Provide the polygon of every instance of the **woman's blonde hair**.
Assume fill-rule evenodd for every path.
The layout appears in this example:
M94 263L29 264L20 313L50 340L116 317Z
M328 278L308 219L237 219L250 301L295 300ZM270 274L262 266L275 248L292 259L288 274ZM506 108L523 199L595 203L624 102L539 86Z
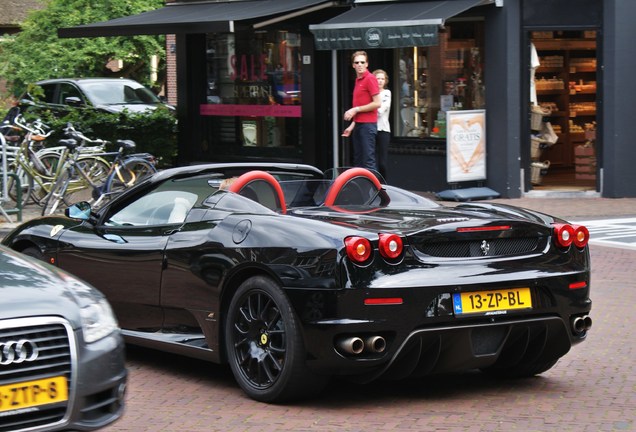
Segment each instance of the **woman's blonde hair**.
M389 83L389 79L388 75L384 70L380 69L377 69L372 72L374 76L378 74L381 73L385 76L385 88Z

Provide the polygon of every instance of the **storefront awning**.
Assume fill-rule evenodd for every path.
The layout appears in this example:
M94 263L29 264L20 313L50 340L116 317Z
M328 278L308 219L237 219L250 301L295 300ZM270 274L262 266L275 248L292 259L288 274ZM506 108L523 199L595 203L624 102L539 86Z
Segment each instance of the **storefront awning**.
M410 46L432 46L438 44L438 29L448 19L474 7L495 2L492 0L447 0L445 1L422 1L390 2L361 4L323 23L309 26L315 38L316 48L320 50L388 48L394 48Z
M250 0L242 1L180 3L168 3L165 7L136 15L95 23L73 27L59 29L57 34L61 37L84 37L168 34L204 33L213 32L234 32L234 22L275 16L286 14L293 16L310 13L322 7L330 7L333 2L324 0Z

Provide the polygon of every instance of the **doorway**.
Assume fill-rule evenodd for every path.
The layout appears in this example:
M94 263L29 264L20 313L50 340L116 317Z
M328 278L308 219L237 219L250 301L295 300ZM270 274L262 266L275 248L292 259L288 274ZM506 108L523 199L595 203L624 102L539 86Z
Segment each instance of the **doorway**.
M562 190L577 191L596 190L598 167L597 159L599 118L597 114L598 74L597 63L597 30L530 31L531 55L530 159L530 181L533 190Z

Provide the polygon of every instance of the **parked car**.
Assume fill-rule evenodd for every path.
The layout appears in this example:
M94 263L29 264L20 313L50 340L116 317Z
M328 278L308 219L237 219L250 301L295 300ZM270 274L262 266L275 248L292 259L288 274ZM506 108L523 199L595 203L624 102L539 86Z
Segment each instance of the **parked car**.
M124 360L124 343L115 318L105 297L95 289L64 271L4 247L0 247L0 406L0 431L38 431L95 430L113 422L122 415L127 378Z
M120 112L125 109L132 112L141 112L161 106L166 106L173 111L173 107L164 103L152 91L141 84L131 79L115 78L66 78L39 81L34 84L42 89L42 93L28 92L21 97L20 104L22 109L32 109L31 105L38 107L44 106L53 110L64 111L71 108L86 107L92 107L106 112L115 113Z
M87 203L77 203L66 210L66 217L49 217L26 222L6 237L3 244L51 262L95 284L108 297L129 342L230 365L237 382L249 396L259 401L279 402L317 394L332 374L363 382L480 369L493 376L526 377L545 372L587 335L591 327L589 233L585 228L545 214L506 205L473 202L447 206L385 183L370 171L358 167L331 173L307 165L238 163L189 166L161 171L95 212Z

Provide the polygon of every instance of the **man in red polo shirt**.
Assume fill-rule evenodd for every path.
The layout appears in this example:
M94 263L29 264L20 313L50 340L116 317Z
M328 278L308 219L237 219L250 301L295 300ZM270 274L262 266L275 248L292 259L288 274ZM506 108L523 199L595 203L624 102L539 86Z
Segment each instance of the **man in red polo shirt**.
M344 131L342 136L352 136L353 150L353 166L362 167L377 170L377 165L375 155L375 143L377 132L377 110L381 105L379 85L375 76L368 71L368 57L366 51L356 51L352 56L353 67L356 72L356 79L353 94L353 107L344 113L344 120L352 122Z

